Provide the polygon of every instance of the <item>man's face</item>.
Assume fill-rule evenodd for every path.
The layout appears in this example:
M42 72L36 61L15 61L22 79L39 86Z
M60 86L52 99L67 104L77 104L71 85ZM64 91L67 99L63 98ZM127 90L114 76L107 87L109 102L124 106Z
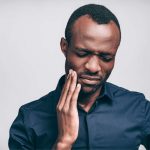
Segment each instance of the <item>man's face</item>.
M98 24L92 20L88 15L80 17L78 20L76 20L72 28L72 34L71 41L69 45L67 45L67 43L64 38L61 41L61 46L62 50L66 57L66 61L65 66L66 74L68 74L69 69L71 69L75 70L78 76L78 80L77 82L81 84L82 89L81 87L82 92L87 93L91 93L95 92L99 89L101 88L102 84L106 81L110 74L114 66L114 64L116 52L120 42L120 33L118 28L113 21L107 24Z

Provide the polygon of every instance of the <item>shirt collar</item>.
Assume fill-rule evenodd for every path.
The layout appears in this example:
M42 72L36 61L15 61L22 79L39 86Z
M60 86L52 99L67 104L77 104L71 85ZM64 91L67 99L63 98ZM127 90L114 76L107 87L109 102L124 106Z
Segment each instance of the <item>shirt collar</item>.
M59 80L57 86L55 90L55 96L58 100L61 94L62 89L65 82L65 75L63 75Z
M108 82L105 82L102 87L101 93L100 94L98 98L96 99L106 98L104 97L108 98L108 100L112 101L113 99L113 95L112 90L111 90Z

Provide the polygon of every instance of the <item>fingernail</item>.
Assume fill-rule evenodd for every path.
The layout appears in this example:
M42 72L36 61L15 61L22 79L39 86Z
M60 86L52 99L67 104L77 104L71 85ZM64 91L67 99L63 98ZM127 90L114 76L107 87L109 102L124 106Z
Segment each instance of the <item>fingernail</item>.
M81 84L78 83L77 86L79 89L81 86Z
M69 72L70 75L72 73L72 69L70 69Z

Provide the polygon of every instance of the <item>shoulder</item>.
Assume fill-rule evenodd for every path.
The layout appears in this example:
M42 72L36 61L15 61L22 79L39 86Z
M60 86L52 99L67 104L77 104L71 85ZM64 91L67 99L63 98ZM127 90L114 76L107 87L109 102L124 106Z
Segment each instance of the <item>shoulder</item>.
M124 98L128 97L129 99L132 98L138 98L142 100L145 100L145 97L143 93L135 91L132 91L123 87L117 85L107 82L106 86L108 86L108 87L111 92L116 98L119 97L126 97Z
M57 86L56 89L50 92L46 95L36 100L33 100L32 102L22 105L19 110L19 114L22 114L23 118L27 120L29 120L29 118L31 118L30 120L34 121L33 120L33 119L43 116L43 117L47 116L51 116L56 115L56 107L59 100L59 99L61 92L61 83L59 83L63 80L63 76L59 81Z
M120 104L120 106L128 108L132 108L131 107L135 110L137 110L143 113L147 112L148 110L150 113L150 101L146 99L144 94L140 92L128 90L128 89L121 87L111 83L107 83L108 88L111 93L112 97L115 102Z
M144 94L140 92L134 91L132 91L128 89L118 86L114 84L106 82L108 83L106 85L110 92L114 101L118 103L120 103L120 104L125 106L125 105L130 107L133 106L138 109L138 108L142 110L144 110L146 106L144 105L150 106L150 101L146 99Z
M149 118L150 121L150 101L146 99L144 94L140 92L128 90L128 89L121 87L111 83L107 83L107 85L109 89L112 94L111 94L113 98L113 100L117 106L118 106L123 109L125 109L125 112L131 111L132 116L136 115L140 115L137 117L141 118ZM149 119L145 119L147 120Z
M28 103L21 106L20 109L22 112L30 113L31 112L46 112L51 113L49 112L53 113L55 111L54 106L56 105L56 101L55 97L56 99L55 95L55 91L51 91L51 92L47 94L36 100L34 100Z

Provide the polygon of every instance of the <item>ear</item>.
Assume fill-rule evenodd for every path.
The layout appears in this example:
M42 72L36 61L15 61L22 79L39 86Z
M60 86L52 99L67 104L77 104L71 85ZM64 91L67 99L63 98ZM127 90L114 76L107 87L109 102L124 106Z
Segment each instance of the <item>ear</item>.
M68 49L68 43L65 38L62 37L60 42L60 46L62 51L66 58L66 54Z

